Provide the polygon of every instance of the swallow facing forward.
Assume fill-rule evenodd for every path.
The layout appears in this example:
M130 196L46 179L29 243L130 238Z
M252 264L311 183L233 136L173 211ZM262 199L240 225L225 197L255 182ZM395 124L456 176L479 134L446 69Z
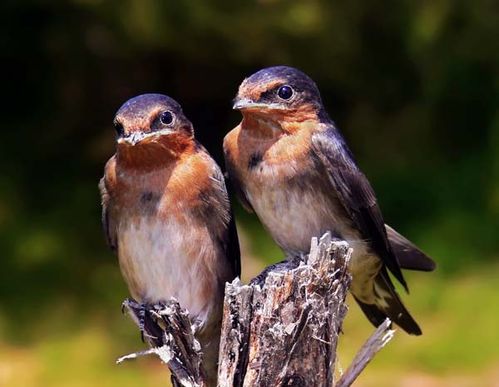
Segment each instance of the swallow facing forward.
M410 334L421 335L421 330L402 303L389 276L388 271L408 290L400 268L427 271L435 269L435 263L400 234L385 224L373 190L364 174L360 170L339 131L324 109L317 86L307 75L294 68L281 66L263 69L242 81L233 108L242 111L243 121L225 137L224 147L227 169L236 191L244 207L255 212L278 245L290 256L309 252L311 239L329 231L336 237L347 241L353 249L349 270L352 276L351 292L370 321L378 327L387 316Z
M215 380L225 281L230 281L240 274L239 246L223 175L215 162L195 139L191 122L185 117L179 104L169 97L158 94L145 94L129 100L118 110L114 122L117 133L117 152L106 164L104 176L99 185L102 198L104 230L110 247L117 253L121 270L132 296L141 303L156 303L174 297L187 309L199 328L197 336L201 343L208 379Z

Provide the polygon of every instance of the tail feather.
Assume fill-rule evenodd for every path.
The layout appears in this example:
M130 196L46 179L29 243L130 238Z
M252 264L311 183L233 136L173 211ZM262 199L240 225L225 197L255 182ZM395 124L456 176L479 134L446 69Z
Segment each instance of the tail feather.
M388 225L385 224L388 238L393 252L397 258L402 269L422 271L433 271L436 267L436 263L429 257L420 250L411 242Z
M383 323L383 322L387 317L376 305L372 304L368 304L361 301L354 295L353 296L354 298L369 321L376 327L377 327Z
M386 268L383 268L375 279L374 286L374 291L376 295L374 304L367 304L354 297L364 313L373 325L378 326L388 317L408 333L415 335L423 334L420 328L403 304L395 289L393 284L388 275Z

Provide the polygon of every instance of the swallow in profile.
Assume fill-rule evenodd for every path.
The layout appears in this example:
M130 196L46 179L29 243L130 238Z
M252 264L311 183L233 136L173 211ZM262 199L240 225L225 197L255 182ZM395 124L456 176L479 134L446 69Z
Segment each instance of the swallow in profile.
M176 101L162 94L144 94L128 100L116 113L114 124L117 134L116 154L106 163L104 176L99 185L102 201L102 221L108 244L117 253L121 271L133 298L141 303L152 304L175 297L188 312L198 328L196 335L200 342L204 356L204 363L210 386L216 379L218 351L225 283L240 275L240 260L239 245L222 171L203 147L195 140L193 127Z
M240 86L233 107L241 112L243 117L241 123L226 135L223 143L227 170L237 195L245 208L254 211L275 241L287 255L308 254L312 237L319 237L329 230L334 237L347 241L353 249L348 271L352 274L351 292L365 314L374 325L378 326L388 317L410 334L421 335L421 329L404 306L389 276L388 271L408 290L401 269L433 271L436 264L408 240L385 224L374 192L368 180L358 167L352 154L339 131L325 110L316 83L302 72L292 67L278 66L264 69L245 79Z

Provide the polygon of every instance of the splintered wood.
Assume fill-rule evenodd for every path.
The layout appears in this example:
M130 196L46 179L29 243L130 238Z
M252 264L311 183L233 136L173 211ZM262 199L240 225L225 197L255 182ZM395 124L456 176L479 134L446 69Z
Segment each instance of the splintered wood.
M204 370L202 366L202 358L201 347L194 334L195 329L191 322L187 311L181 307L176 300L172 299L166 302L150 305L139 304L133 300L126 300L121 307L132 319L142 331L143 339L147 341L151 349L134 353L120 357L117 361L118 365L126 360L134 359L140 356L153 354L158 356L170 369L172 376L172 384L176 386L197 387L205 386Z
M351 279L346 270L351 251L345 242L332 242L330 235L326 234L319 241L314 238L309 256L296 259L295 268L289 269L289 262L274 266L258 283L244 286L237 280L226 286L219 370L219 386L332 386L333 382L335 357L339 331L347 311L345 300Z

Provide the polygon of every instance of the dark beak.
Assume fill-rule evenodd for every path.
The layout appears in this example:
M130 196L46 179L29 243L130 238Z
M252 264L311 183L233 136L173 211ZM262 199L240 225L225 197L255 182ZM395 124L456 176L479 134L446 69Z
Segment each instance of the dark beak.
M233 105L233 109L236 110L253 110L268 109L268 104L260 103L253 102L253 101L247 98L236 98L234 101Z

